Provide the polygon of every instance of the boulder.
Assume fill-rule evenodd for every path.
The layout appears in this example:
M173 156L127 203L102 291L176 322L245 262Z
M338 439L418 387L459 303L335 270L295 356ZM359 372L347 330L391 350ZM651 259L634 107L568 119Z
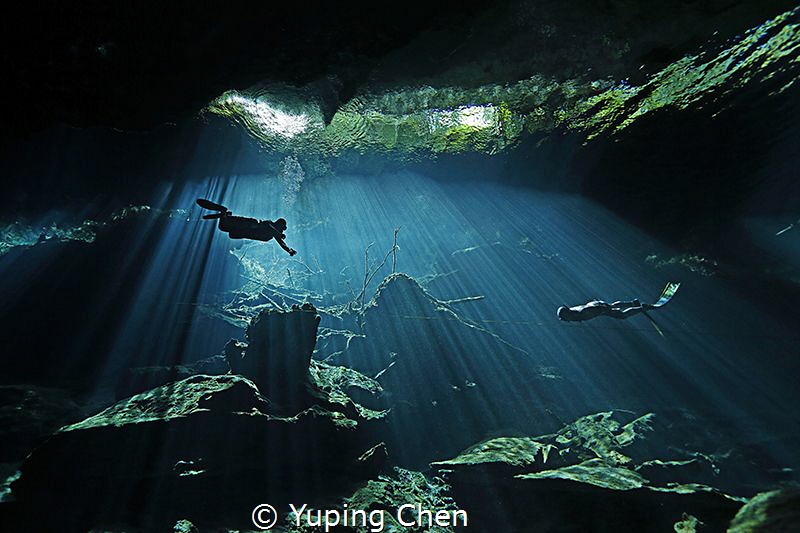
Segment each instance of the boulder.
M250 513L256 504L268 502L277 507L301 500L315 506L345 494L377 473L375 454L363 454L376 444L343 414L315 405L288 417L272 414L271 405L252 381L237 375L210 376L198 375L128 398L81 422L64 427L30 455L22 465L20 478L12 484L12 531L25 531L43 509L58 517L63 531L86 531L94 527L157 530L167 530L179 520L188 520L200 528L227 527L244 528L250 526Z

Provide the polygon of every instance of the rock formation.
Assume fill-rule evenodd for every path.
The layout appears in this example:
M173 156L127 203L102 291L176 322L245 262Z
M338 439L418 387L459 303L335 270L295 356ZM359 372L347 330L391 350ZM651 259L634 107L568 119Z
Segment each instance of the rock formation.
M365 453L377 443L357 422L382 416L349 401L344 392L350 385L379 389L376 383L329 365L308 368L319 316L311 306L282 313L263 313L248 329L249 347L239 343L243 357L231 363L234 368L251 374L261 386L241 375L196 375L132 396L83 421L63 427L24 461L19 479L12 484L13 504L4 509L19 531L35 521L38 509L47 508L52 516L61 516L63 531L84 531L96 527L162 530L183 519L203 528L249 526L251 510L262 501L277 506L300 501L316 506L356 488L359 482L376 475L386 453Z
M461 508L469 510L473 526L480 531L594 531L603 530L668 531L680 522L699 521L714 531L723 530L745 499L727 495L706 485L674 481L682 476L680 463L662 464L678 471L677 477L668 482L652 483L642 473L641 468L649 463L629 458L627 448L642 441L653 417L649 414L623 424L617 421L618 414L607 412L583 417L554 434L528 438L497 438L476 445L452 459L432 464L446 474L452 489L451 493ZM486 498L486 486L492 487L492 498Z
M320 318L313 306L306 304L301 307L295 305L289 313L270 310L263 311L253 321L247 329L247 346L238 354L226 353L232 373L249 377L271 400L280 405L299 401L307 395L307 389L310 385L309 376L309 367L316 340L318 326ZM289 410L298 406L286 405Z
M382 397L382 408L391 409L389 416L393 424L402 429L401 433L387 434L381 438L389 444L394 458L407 468L420 468L432 460L455 453L484 436L487 428L483 414L491 413L492 429L516 427L522 430L529 427L534 419L532 406L522 405L523 401L511 408L510 390L525 396L534 382L538 387L543 380L532 369L529 355L478 324L465 320L447 303L434 298L414 279L404 274L394 274L384 279L371 301L357 320L363 327L352 325L358 336L339 335L338 345L329 340L329 349L340 351L330 359L377 379L386 392ZM403 446L391 446L395 440Z
M729 533L757 533L797 531L800 526L800 490L794 488L765 492L757 495L741 508L732 521L728 530Z

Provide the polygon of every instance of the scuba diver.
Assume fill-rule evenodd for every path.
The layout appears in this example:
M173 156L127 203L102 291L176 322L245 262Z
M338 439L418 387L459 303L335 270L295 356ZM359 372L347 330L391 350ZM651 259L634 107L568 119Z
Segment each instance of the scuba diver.
M286 220L280 217L277 221L264 220L260 221L254 218L235 216L224 206L205 199L197 199L195 203L206 209L217 211L219 212L201 217L206 220L219 219L218 228L222 231L227 233L231 239L246 239L257 240L266 242L274 238L277 243L291 256L294 256L297 252L285 244L285 232L287 228Z
M594 300L582 305L570 307L564 306L558 308L557 313L559 320L566 321L586 321L601 316L606 316L623 320L640 313L644 313L648 310L657 309L669 302L681 283L671 283L666 285L658 301L654 304L641 303L637 298L631 301L618 301L611 303L598 300Z

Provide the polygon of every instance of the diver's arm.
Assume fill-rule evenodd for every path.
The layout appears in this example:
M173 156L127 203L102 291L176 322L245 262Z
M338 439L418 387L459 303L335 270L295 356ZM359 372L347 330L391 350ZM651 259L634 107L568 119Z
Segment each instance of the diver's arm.
M287 246L283 239L279 237L275 237L275 239L280 246L291 256L295 256L296 252L295 250Z

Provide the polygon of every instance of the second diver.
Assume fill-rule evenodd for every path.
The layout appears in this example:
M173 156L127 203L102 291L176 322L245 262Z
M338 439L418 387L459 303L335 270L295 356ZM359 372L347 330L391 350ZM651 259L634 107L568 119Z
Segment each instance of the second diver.
M640 313L644 313L648 310L658 309L668 303L674 295L681 283L668 283L664 289L658 301L654 304L641 303L638 299L630 301L620 301L609 303L598 300L594 300L582 305L570 307L564 306L558 308L557 313L559 319L563 321L586 321L601 316L606 316L623 320Z

